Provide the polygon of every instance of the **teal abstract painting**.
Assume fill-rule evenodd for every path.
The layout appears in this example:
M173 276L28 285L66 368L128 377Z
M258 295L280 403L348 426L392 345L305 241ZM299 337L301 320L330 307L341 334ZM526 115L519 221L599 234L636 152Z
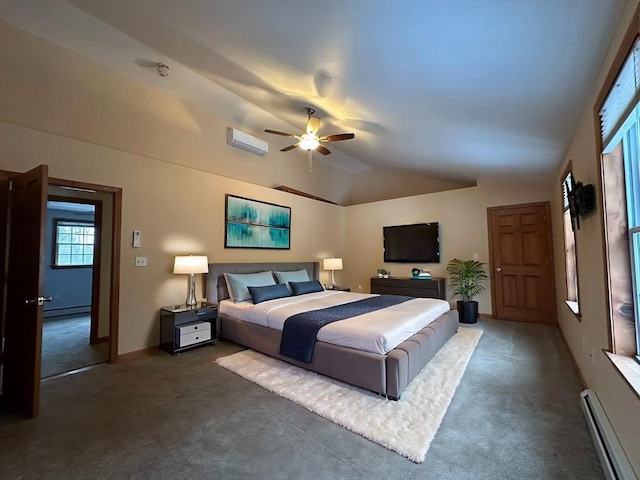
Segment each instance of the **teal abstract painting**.
M226 194L225 238L225 248L254 248L277 249L290 249L290 234L291 208L287 207Z

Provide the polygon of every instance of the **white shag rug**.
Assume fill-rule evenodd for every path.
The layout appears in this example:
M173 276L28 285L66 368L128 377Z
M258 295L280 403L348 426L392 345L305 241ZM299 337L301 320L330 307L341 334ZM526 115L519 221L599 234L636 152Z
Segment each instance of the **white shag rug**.
M306 370L250 350L240 352L220 358L216 362L221 366L340 425L417 463L422 463L450 403L461 378L482 334L482 330L460 327L457 333L447 342L403 392L399 401L387 400L371 392Z

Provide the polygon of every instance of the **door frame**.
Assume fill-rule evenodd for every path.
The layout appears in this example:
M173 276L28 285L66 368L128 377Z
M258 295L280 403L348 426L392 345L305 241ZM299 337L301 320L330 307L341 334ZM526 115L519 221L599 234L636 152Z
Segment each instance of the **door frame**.
M48 194L48 201L52 201L90 205L94 205L94 225L99 233L95 236L94 253L94 263L92 266L92 280L90 322L90 338L89 342L91 345L104 342L109 341L109 337L98 338L100 292L102 287L100 282L101 274L102 234L102 201L78 197L69 197L52 194ZM55 232L52 232L52 238L55 238ZM54 248L50 245L45 248ZM52 228L48 224L46 228Z
M109 340L108 363L117 363L118 359L119 306L120 273L121 236L122 202L122 188L76 181L66 179L49 177L47 185L67 188L71 190L75 189L81 191L86 190L110 194L113 200L112 233L111 237L112 243L110 273L110 303ZM0 296L0 319L3 329L5 321L6 301ZM12 171L0 170L1 174L11 179L21 173ZM6 291L6 274L3 274L2 291ZM5 272L6 266L2 264L7 256L2 255L0 266ZM4 200L0 197L0 207L4 204ZM4 243L0 241L0 247ZM0 218L3 218L1 213ZM5 248L8 248L8 243Z
M544 209L544 223L546 227L545 235L546 239L549 259L549 280L550 298L552 302L551 308L552 324L557 325L557 308L555 278L555 268L553 244L551 206L549 201L520 204L507 205L492 207L487 207L488 242L489 248L490 287L491 291L492 311L491 318L497 318L497 297L495 277L494 273L496 268L494 257L493 231L491 219L492 212L509 209L532 207L538 207L542 206Z
M49 178L49 186L63 187L72 190L86 190L111 194L113 202L112 235L112 239L110 274L110 300L109 311L110 315L109 330L109 346L108 363L117 363L118 359L119 306L120 270L121 232L122 198L122 188L56 178ZM92 304L96 299L95 290L92 294ZM94 312L92 307L92 335L93 333L93 320ZM94 270L94 282L95 280L95 268Z

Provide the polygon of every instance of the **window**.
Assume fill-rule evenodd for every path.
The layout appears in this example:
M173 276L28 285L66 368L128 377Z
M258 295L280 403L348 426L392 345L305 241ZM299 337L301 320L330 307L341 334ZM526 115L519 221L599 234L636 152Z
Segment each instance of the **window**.
M573 179L571 169L571 163L568 164L567 170L563 176L562 188L563 198L563 215L564 237L565 254L566 276L566 303L576 315L579 315L578 288L577 261L576 260L576 244L574 226L570 213L569 198L569 188L573 183Z
M640 152L640 41L636 27L627 34L625 55L619 63L620 67L615 77L600 97L597 110L601 126L601 163L607 276L609 291L609 310L611 325L612 351L617 354L640 357Z
M63 267L92 266L94 257L95 227L94 223L71 220L56 219L54 222L54 267Z

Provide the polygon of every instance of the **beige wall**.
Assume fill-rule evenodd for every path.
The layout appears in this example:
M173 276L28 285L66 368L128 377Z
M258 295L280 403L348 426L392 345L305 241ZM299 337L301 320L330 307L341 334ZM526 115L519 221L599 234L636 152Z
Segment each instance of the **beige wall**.
M49 176L123 188L119 353L122 354L159 344L159 307L184 301L187 295L187 277L172 274L173 256L180 254L206 254L211 262L258 261L306 261L344 255L344 212L342 207L316 201L189 168L2 122L0 126L0 169L25 171L41 163L49 164ZM292 227L291 250L273 251L237 249L224 249L224 205L226 192L292 207ZM133 229L142 231L142 247L133 249L130 242ZM134 266L135 256L148 256L148 266L143 268ZM322 271L321 281L328 282L329 274Z
M446 263L453 258L473 259L473 253L478 253L480 261L489 263L487 213L487 207L546 201L550 201L550 194L547 190L526 189L512 184L484 182L475 187L346 207L346 247L345 274L353 290L369 291L370 276L375 276L377 268L386 268L394 276L410 276L414 264L383 264L382 226L427 222L439 222L441 263L416 265L430 271L433 277L446 277ZM490 285L487 281L487 290L478 297L480 313L492 313Z
M606 287L603 254L602 227L602 203L598 200L595 212L581 218L581 228L576 233L576 240L580 306L582 315L580 322L563 302L566 297L565 267L563 249L561 178L568 161L572 160L572 170L577 181L598 185L598 155L595 136L596 127L593 115L593 106L624 34L638 2L632 1L627 4L623 22L617 32L585 110L582 119L562 164L558 169L556 182L553 186L552 212L554 225L554 247L558 254L555 259L556 281L558 288L558 322L573 356L588 387L596 392L635 471L640 478L640 401L616 370L602 351L609 348L609 328L606 299Z
M263 157L226 145L226 127L238 127L234 116L217 116L155 89L121 76L81 56L0 22L0 120L148 157L269 187L284 185L342 204L350 203L350 175L317 159L313 162L313 174L308 172L306 153L297 150L283 153L278 151L278 143L271 144L269 153ZM268 134L241 129L268 141Z
M351 204L359 204L377 201L418 195L462 188L476 185L475 182L463 181L453 181L439 180L428 178L423 175L376 169L359 173L352 175Z

